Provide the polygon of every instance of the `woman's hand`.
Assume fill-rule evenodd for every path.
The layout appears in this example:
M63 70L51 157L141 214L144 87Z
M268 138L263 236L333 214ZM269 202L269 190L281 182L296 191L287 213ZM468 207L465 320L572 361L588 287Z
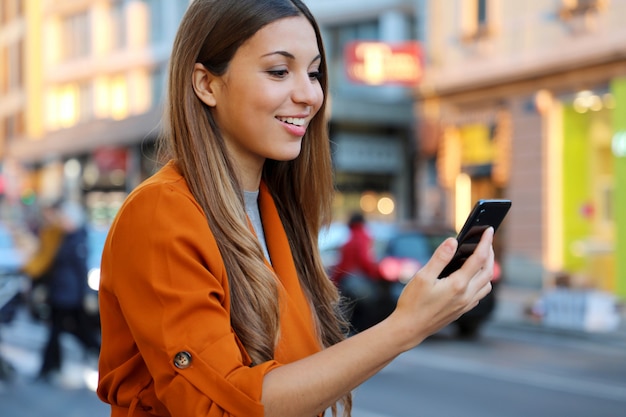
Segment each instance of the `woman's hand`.
M491 291L491 280L493 276L494 256L492 245L493 233L493 228L488 228L484 233L473 254L469 257L461 268L446 278L438 279L440 273L451 259L457 248L456 239L450 238L443 242L437 249L429 261L411 280L404 289L398 301L396 308L387 320L396 320L406 337L405 346L407 350L415 346L427 337L444 327L477 305L479 301Z

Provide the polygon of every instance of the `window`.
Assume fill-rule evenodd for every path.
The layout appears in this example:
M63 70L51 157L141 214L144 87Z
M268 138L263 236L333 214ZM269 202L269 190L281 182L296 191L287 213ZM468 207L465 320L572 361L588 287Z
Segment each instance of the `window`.
M365 21L350 25L332 27L328 27L324 34L327 35L326 44L328 63L329 76L331 77L331 85L334 85L336 90L346 92L364 87L355 85L348 81L345 73L344 58L344 49L347 43L357 40L379 40L380 37L378 21Z
M2 66L0 69L0 93L3 94L19 89L23 87L23 73L24 41L21 39L16 42L9 44L4 47L0 47L0 62L2 62Z
M88 122L95 118L93 87L91 81L85 81L81 82L65 84L54 88L50 93L46 104L47 118L46 125L48 129L53 130L61 128L68 128L80 123Z
M62 56L63 60L69 60L89 56L91 49L91 34L89 26L89 16L87 11L70 15L64 17L61 24Z
M24 113L21 111L9 116L5 120L4 133L4 137L8 139L15 137L24 135L25 133Z
M87 122L92 120L95 118L94 103L93 88L91 82L81 82L78 87L78 101L79 105L78 110L78 122Z
M606 8L608 1L606 0L562 0L562 4L560 12L560 17L565 20L573 17L577 15L583 15L587 14L591 12L595 12L603 10Z
M114 50L123 50L127 43L126 22L124 8L124 2L121 0L112 1L110 12L111 30L111 48Z
M484 38L488 38L493 33L493 23L495 16L495 10L498 0L461 0L462 38L463 42L474 42Z
M24 12L24 0L2 0L0 3L0 25L8 23L17 18L23 16Z
M164 36L165 32L165 24L163 8L163 0L145 0L149 8L149 25L150 41L153 43L159 43L165 40Z
M558 11L558 16L565 24L572 34L579 34L587 32L595 28L598 13L604 11L608 6L608 0L561 0L561 5Z
M123 75L116 75L110 79L110 116L115 120L120 120L126 118L129 112L128 93L128 89L126 77Z
M7 47L0 45L0 95L5 94L8 90L8 78L9 68L10 62L8 57L9 51Z

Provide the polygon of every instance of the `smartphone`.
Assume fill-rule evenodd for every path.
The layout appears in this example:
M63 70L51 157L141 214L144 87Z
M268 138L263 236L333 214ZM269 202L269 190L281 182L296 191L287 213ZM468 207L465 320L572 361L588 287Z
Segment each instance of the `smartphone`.
M510 200L502 199L481 199L474 206L461 230L457 236L458 245L457 250L453 258L440 274L438 278L447 277L461 267L469 256L473 253L482 236L483 232L489 227L493 227L495 232L507 214L512 204Z

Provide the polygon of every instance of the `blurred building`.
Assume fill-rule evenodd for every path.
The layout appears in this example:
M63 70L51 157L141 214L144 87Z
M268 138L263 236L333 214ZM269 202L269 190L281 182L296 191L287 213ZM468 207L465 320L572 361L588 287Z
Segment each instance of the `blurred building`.
M497 238L500 245L506 247L505 276L509 281L531 285L544 280L547 284L553 272L566 269L587 285L626 295L626 181L626 27L623 22L626 11L626 0L505 1L501 0L432 0L425 2L424 37L426 64L423 80L416 89L418 106L420 157L423 174L434 179L422 183L432 185L421 188L420 216L429 218L441 212L451 219L465 214L471 201L484 197L505 197L513 200L513 207Z
M459 224L477 198L511 198L514 206L498 234L496 247L508 282L542 286L556 270L565 270L585 278L590 285L626 296L626 259L617 255L626 251L626 28L620 18L626 15L626 0L529 0L522 2L499 0L307 0L322 27L330 73L330 123L337 188L336 220L359 207L372 219L392 221L410 218ZM84 198L95 221L108 222L125 194L154 170L154 141L159 131L160 108L171 44L188 0L1 0L0 5L0 155L2 159L2 194L6 200L25 198L31 189L51 198L62 193Z
M61 194L84 198L94 218L110 219L126 193L153 171L153 146L159 130L160 107L171 44L181 17L188 4L186 0L5 0L2 7L18 17L20 34L24 42L18 46L22 52L10 56L14 77L25 77L18 114L15 109L10 110L11 117L29 122L15 127L4 139L3 160L20 168L22 183L14 187L19 198L32 189L41 198L53 198ZM412 86L386 85L371 86L347 80L344 63L344 48L353 40L368 40L394 42L415 39L416 30L414 9L406 1L390 0L358 1L350 0L308 2L323 27L331 74L332 137L338 189L336 211L338 220L359 207L372 218L388 221L413 216L415 196L413 179L415 152ZM13 35L12 25L3 24L0 31ZM0 39L13 38L0 34Z
M362 210L369 220L388 222L414 217L416 203L415 172L416 153L413 81L409 82L405 72L415 73L421 71L421 62L405 62L418 36L418 28L416 19L418 2L402 0L310 0L306 2L322 28L330 74L331 136L337 193L336 197L335 218L344 222L354 210Z
M16 196L22 198L32 190L41 199L52 199L61 195L83 200L88 207L94 221L108 222L127 192L152 172L154 143L160 118L160 104L164 89L166 68L171 46L178 23L187 6L185 1L163 0L2 0L1 13L0 44L6 45L9 59L2 61L3 72L8 68L11 100L0 105L4 126L2 157L5 165L21 170L20 184L14 185Z

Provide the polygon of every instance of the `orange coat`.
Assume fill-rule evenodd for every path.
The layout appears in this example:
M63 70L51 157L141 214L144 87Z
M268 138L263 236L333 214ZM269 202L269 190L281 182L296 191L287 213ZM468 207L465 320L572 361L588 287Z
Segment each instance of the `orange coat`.
M100 378L98 396L112 405L112 417L182 416L263 416L263 407L260 402L264 375L275 367L303 358L320 350L308 302L300 286L287 238L273 201L265 185L261 184L259 204L272 266L280 281L281 336L274 360L251 367L251 361L230 325L230 295L226 271L215 240L201 209L173 164L169 163L130 194L112 225L104 248L101 269L100 303L102 328L102 345L99 367Z

